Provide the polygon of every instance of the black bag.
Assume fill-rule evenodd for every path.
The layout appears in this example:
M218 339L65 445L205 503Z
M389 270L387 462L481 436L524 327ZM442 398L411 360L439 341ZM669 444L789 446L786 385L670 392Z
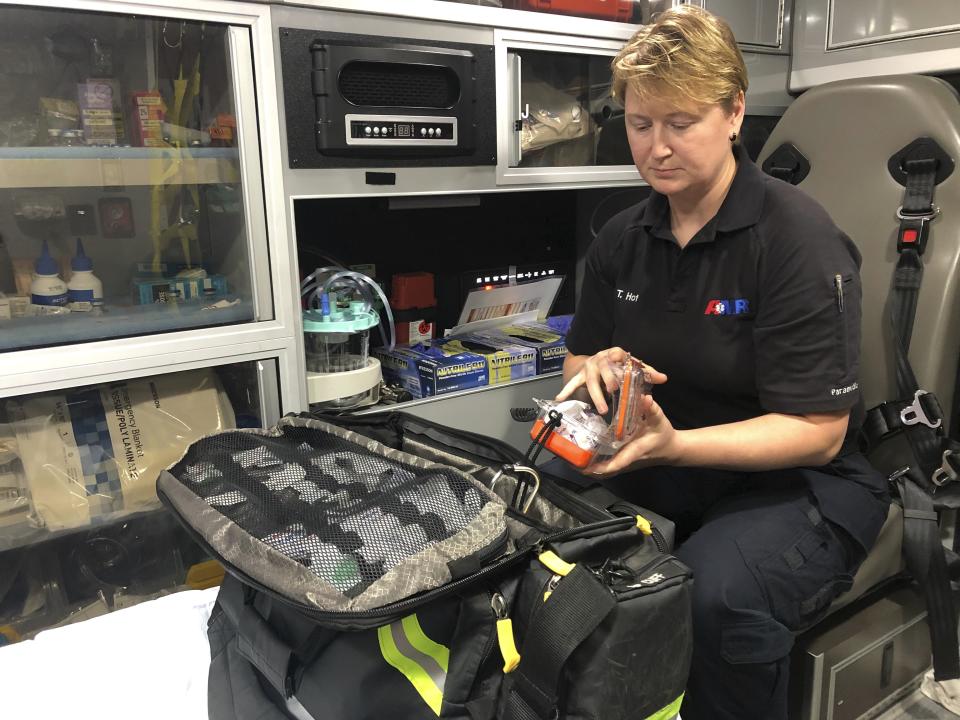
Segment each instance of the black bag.
M692 653L689 570L669 554L662 534L642 517L613 515L518 463L521 454L503 443L396 412L368 416L327 418L286 417L272 431L229 431L198 440L158 481L158 494L199 543L228 570L210 621L209 717L213 720L434 718L485 720L673 718L679 710Z

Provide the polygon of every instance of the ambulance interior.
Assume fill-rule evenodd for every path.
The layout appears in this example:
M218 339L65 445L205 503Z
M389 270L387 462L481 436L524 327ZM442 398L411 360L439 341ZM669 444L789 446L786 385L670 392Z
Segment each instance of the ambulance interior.
M686 2L634 1L630 14L579 30L571 17L514 9L523 3L419 0L406 11L381 2L361 10L338 0L268 5L274 95L257 99L273 108L257 124L259 136L276 135L277 183L242 201L282 207L286 237L270 239L289 256L290 286L270 300L265 268L278 261L244 245L251 214L214 213L202 235L226 237L215 271L247 294L220 316L224 324L292 317L294 357L286 361L253 354L165 376L173 392L191 394L184 417L202 405L208 430L269 427L284 413L310 411L365 416L395 410L505 441L522 452L531 441L529 417L510 412L554 396L561 386L559 367L531 354L530 371L440 388L385 346L428 346L468 322L467 332L573 314L586 252L603 223L650 192L632 166L620 109L609 98L609 59L625 36L613 26L645 21L658 10ZM860 383L867 409L892 401L878 436L922 424L944 440L960 440L955 384L960 372L960 171L960 13L952 2L781 0L748 3L700 1L735 26L752 76L741 143L763 171L797 185L822 204L863 253L863 333ZM0 668L38 668L67 673L76 646L121 647L132 633L154 649L135 674L118 668L124 683L108 706L143 702L166 676L181 698L156 700L167 711L205 718L208 651L203 628L222 573L149 492L125 502L124 513L103 522L38 485L16 511L42 517L42 529L23 523L0 523L0 653ZM960 468L938 444L933 471L934 505L894 502L873 552L825 618L799 636L791 660L791 720L838 720L960 717L960 667L956 668L958 604L952 586L960 504L950 492ZM322 43L363 48L401 43L490 51L473 69L474 111L457 120L457 150L390 147L386 136L428 130L398 110L383 122L382 143L373 142L374 115L359 116L328 138L318 140L317 48ZM330 313L330 288L338 290L332 313L346 317L347 336L362 343L363 364L345 366L331 334L315 321ZM885 475L906 475L911 449L905 431L869 458ZM49 437L34 435L37 446L0 456L0 472L40 472ZM127 376L133 407L150 404L157 380L140 371ZM20 412L53 413L60 399L53 390L21 397ZM432 371L466 362L453 353L476 351L484 342L472 341L431 355ZM9 450L22 435L6 409L0 417L0 451ZM148 225L149 191L139 187L132 194L136 223ZM898 266L904 246L923 242L919 272ZM192 437L148 463L155 473L179 459ZM346 301L360 299L377 310L369 320L352 319ZM895 346L905 327L913 387ZM10 341L8 352L31 351L45 344L40 334L33 341ZM178 329L216 327L199 312ZM115 335L134 339L138 314ZM89 203L82 189L71 189L70 206ZM439 123L428 137L447 138L448 127ZM934 558L942 544L949 566ZM562 336L563 322L548 326Z

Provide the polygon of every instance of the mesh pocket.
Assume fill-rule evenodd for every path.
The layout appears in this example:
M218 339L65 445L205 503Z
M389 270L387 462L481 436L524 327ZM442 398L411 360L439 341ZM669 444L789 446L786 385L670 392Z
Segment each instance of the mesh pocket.
M369 448L339 436L307 427L282 424L279 437L242 432L223 433L199 440L169 472L187 489L252 536L308 569L348 598L354 598L394 568L428 548L456 536L474 520L491 500L469 477L453 468L434 465L426 467L372 452Z

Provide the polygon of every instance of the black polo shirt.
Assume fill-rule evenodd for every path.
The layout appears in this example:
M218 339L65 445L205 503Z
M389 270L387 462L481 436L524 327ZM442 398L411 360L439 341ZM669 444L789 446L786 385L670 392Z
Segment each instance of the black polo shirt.
M858 382L861 310L860 255L852 240L836 227L824 209L798 188L764 174L739 147L734 148L738 169L727 195L715 217L681 249L671 231L668 199L657 192L608 221L588 251L581 295L566 344L571 354L586 355L618 345L670 376L666 384L655 387L654 396L676 428L687 429L739 421L771 412L795 414L852 409L843 455L852 452L863 414ZM864 481L875 492L883 493L882 477Z

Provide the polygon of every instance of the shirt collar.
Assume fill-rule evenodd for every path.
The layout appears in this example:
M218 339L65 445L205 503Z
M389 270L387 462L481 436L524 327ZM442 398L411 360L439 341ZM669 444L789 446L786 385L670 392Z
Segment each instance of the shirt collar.
M765 175L751 160L742 145L733 145L733 152L737 161L737 171L730 188L714 219L709 222L707 226L714 225L714 231L729 232L752 226L757 223L761 215L765 190L763 180ZM670 228L669 201L665 196L652 190L639 223L653 235L668 239L673 237Z

